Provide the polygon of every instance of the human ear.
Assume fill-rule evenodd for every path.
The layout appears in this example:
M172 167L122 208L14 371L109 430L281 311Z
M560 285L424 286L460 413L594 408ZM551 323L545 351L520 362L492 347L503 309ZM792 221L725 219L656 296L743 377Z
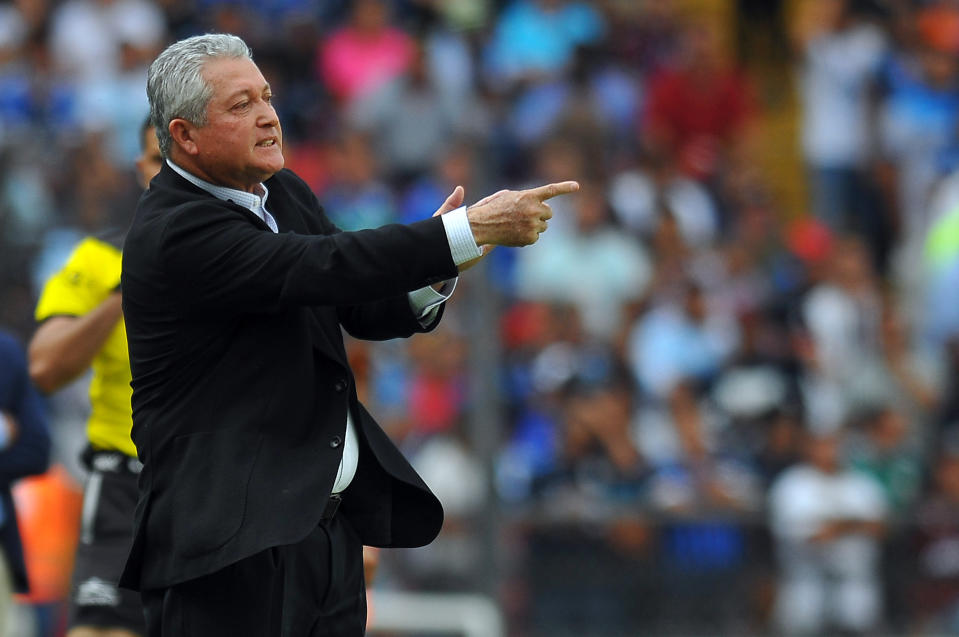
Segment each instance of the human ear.
M193 134L195 129L194 125L185 119L180 118L172 119L169 125L169 131L175 144L177 144L187 155L197 155L199 151Z

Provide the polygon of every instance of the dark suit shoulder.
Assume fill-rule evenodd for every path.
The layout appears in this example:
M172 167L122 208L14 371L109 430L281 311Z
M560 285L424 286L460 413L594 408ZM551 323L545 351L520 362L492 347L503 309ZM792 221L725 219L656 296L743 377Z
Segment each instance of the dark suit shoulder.
M166 165L140 198L131 228L129 241L135 241L135 236L147 225L154 233L158 225L164 228L181 219L201 222L204 217L210 214L219 215L226 211L239 215L244 215L242 208L235 204L221 200L184 179Z
M127 228L118 226L107 228L102 230L93 235L94 238L115 248L121 251L127 232Z

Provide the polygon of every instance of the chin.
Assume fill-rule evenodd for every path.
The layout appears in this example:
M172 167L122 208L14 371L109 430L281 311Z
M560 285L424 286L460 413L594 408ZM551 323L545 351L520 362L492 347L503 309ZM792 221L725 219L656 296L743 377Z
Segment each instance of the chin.
M278 153L278 155L276 158L264 163L264 170L269 172L270 175L272 175L279 171L283 169L285 165L285 161L282 155Z
M261 165L258 172L262 175L259 180L261 182L268 179L284 168L284 161L280 161Z

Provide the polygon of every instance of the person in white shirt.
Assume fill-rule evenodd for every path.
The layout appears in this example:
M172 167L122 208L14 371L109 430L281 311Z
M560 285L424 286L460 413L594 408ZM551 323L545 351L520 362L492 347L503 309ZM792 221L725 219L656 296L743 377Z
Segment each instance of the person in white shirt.
M776 627L785 635L815 635L825 628L864 635L877 627L882 615L880 552L888 506L880 485L870 475L843 468L840 455L841 437L835 432L812 432L805 440L804 461L783 472L770 488L769 499L770 528L775 541L780 571L775 612Z

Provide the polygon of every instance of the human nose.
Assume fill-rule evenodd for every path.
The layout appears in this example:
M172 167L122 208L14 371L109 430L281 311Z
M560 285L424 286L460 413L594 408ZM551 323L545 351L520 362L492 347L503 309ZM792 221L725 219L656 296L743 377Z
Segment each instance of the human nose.
M274 107L268 102L264 101L261 102L262 106L257 116L257 124L262 127L279 126L278 116Z

